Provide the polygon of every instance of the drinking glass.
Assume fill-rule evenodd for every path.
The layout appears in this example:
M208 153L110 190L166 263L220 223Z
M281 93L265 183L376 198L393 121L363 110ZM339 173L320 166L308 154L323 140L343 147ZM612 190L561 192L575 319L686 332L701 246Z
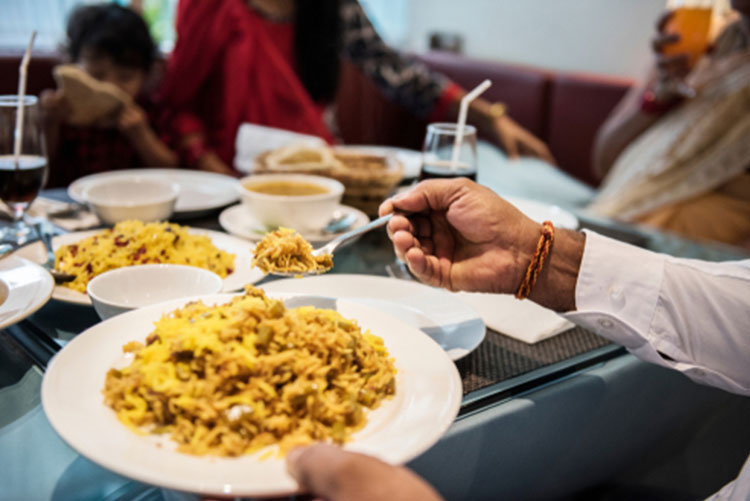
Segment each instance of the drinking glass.
M26 211L38 194L46 180L47 168L46 148L40 110L35 96L24 96L24 117L20 153L18 160L14 155L15 130L18 107L18 97L13 95L0 96L0 199L9 209L13 218L13 223L2 231L0 239L19 246L28 241L34 230L24 221Z
M705 52L708 47L714 4L713 0L669 0L666 7L674 12L665 27L665 33L679 34L680 40L674 44L670 44L664 47L664 53L668 55L682 53L688 54L690 58L689 64L691 68Z
M451 164L455 140L458 126L454 123L434 123L428 125L423 147L422 158L422 164L419 179L465 177L476 181L477 175L477 137L475 127L468 125L464 126L458 158L455 168L451 168Z

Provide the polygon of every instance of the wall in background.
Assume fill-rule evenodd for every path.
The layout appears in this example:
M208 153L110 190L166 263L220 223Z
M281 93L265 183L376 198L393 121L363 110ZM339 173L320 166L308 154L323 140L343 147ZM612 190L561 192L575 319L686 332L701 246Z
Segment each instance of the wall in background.
M561 70L594 72L633 78L641 75L650 62L649 42L654 33L654 23L665 7L665 0L380 0L366 0L365 5L390 42L407 50L420 52L427 49L429 34L434 31L457 32L465 38L465 54L473 57L521 63ZM383 7L387 4L408 5L408 21L397 20L400 10L392 9L392 16ZM370 8L380 4L381 9Z

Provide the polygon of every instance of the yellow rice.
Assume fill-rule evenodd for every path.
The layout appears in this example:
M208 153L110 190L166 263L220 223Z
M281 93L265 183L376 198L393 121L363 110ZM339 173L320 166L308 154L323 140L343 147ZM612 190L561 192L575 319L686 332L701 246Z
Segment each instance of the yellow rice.
M152 263L165 263L189 265L207 269L224 278L233 272L235 256L215 247L208 236L189 234L187 227L168 222L146 223L139 221L125 221L78 242L60 247L55 253L55 270L76 275L75 280L62 284L74 290L85 293L87 284L93 277L113 269L128 266Z
M274 231L267 233L255 248L253 264L266 273L274 272L291 273L306 273L311 272L319 274L329 270L333 267L332 254L326 254L319 256L314 256L311 244L295 231L291 229L282 227Z
M347 442L352 432L366 425L366 409L373 409L395 392L395 369L382 340L334 311L305 307L286 309L282 302L267 298L262 290L248 286L246 293L223 305L209 306L195 302L162 317L144 343L130 342L122 348L135 354L132 364L120 370L110 369L103 392L106 404L113 408L121 422L140 433L169 433L181 452L199 455L236 456L254 452L266 446L277 445L281 455L291 448L316 441Z

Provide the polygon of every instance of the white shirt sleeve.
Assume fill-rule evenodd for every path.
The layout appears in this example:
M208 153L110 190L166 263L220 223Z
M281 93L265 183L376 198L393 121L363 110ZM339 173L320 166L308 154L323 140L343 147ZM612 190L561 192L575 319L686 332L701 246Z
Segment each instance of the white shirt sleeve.
M670 257L631 246L588 231L576 289L577 311L563 314L568 319L626 347L634 355L644 360L681 371L694 381L744 395L750 395L750 260L716 263Z

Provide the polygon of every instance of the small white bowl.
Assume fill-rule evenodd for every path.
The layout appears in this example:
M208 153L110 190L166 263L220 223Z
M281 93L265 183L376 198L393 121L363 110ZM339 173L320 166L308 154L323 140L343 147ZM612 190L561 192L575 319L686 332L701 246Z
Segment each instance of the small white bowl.
M219 293L222 289L223 281L217 274L204 269L190 266L167 264L145 264L114 269L96 276L88 283L87 291L96 311L103 320L127 311L169 300L185 297Z
M325 226L340 203L344 190L344 185L337 180L325 177L301 174L261 174L244 177L240 180L239 191L243 204L248 206L257 220L268 227L285 226L301 232L319 230ZM297 196L265 194L250 190L246 186L280 181L315 184L327 189L327 193Z
M91 208L105 224L113 224L127 220L140 220L146 222L166 220L172 215L179 193L179 185L164 180L134 176L130 179L116 178L104 179L92 182L83 193L83 197Z

